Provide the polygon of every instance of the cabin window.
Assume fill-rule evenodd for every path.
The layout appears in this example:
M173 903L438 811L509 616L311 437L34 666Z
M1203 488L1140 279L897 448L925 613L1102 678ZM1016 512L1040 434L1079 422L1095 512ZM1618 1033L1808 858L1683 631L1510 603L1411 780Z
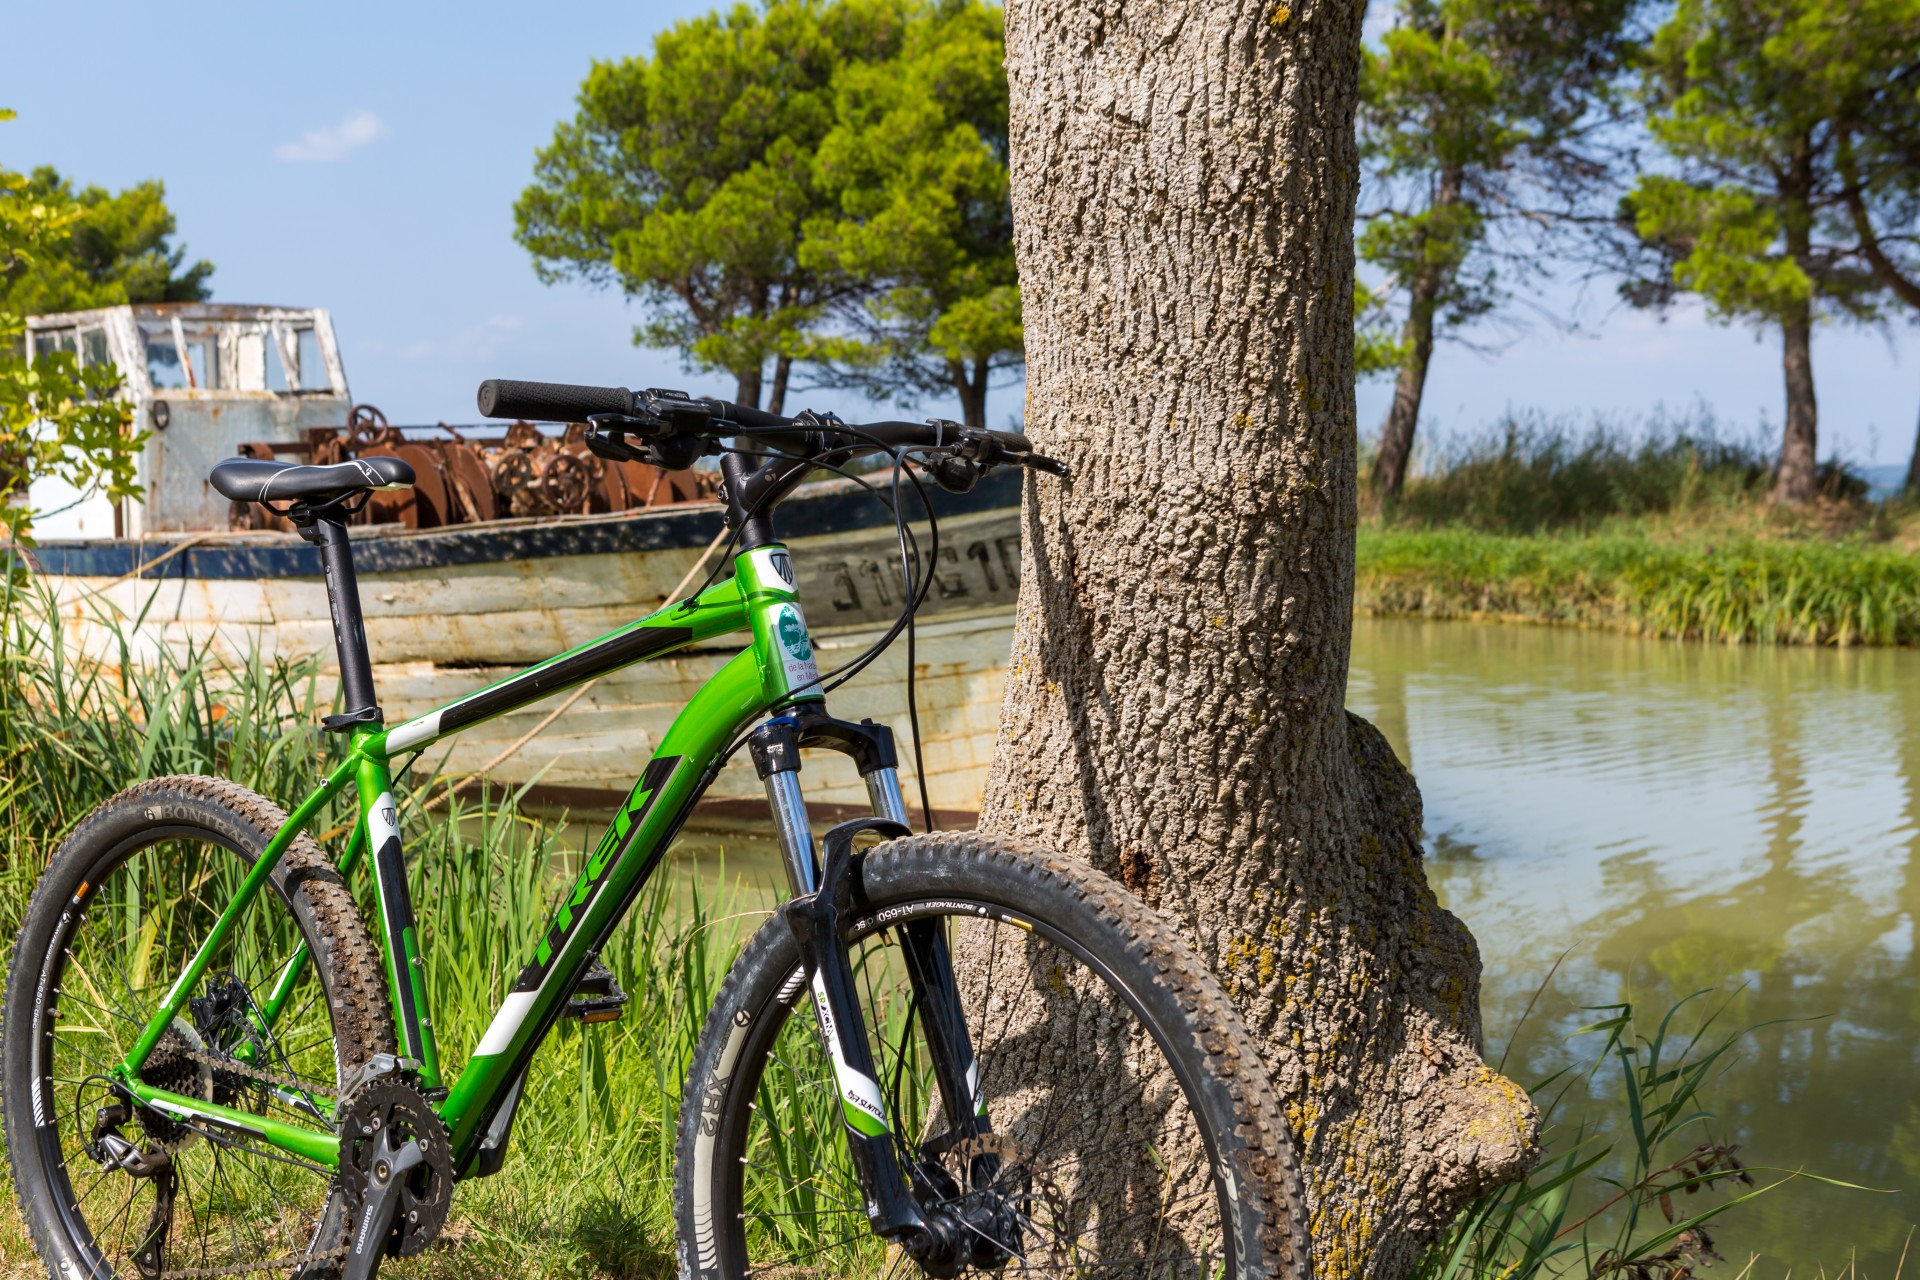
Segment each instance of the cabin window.
M79 331L79 340L80 354L83 365L92 366L111 364L111 359L105 330L98 328L86 328Z
M171 335L164 332L158 335L147 333L145 339L149 377L154 389L184 389L191 385L199 388L219 387L217 343L211 335L190 337L185 344L187 360L191 362L193 379L191 384L180 351Z
M188 385L178 351L170 337L160 338L149 337L145 343L149 378L152 385L156 390L184 388Z
M33 337L35 357L40 357L62 352L78 354L78 348L76 331L72 329L59 329L37 332Z
M219 374L218 343L214 336L209 334L204 336L190 337L187 343L188 354L198 386L205 389L212 389L221 385Z
M296 330L298 363L298 391L331 391L331 384L316 333L311 327Z
M265 389L271 392L286 392L292 389L287 373L280 343L275 340L275 335L270 332L264 336L265 358Z

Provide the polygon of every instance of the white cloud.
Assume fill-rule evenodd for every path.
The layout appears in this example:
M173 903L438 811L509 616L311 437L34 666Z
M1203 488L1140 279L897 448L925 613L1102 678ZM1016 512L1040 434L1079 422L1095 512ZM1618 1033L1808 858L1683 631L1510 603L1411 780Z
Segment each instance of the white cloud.
M298 140L278 145L272 154L285 163L329 163L338 161L384 136L389 131L386 125L374 112L362 110L348 116L335 125L309 131Z

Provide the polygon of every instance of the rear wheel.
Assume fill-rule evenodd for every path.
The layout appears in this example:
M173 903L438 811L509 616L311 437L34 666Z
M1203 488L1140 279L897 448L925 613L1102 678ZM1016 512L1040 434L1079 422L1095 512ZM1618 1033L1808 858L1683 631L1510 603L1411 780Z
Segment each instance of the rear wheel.
M977 1238L959 1269L1095 1277L1270 1277L1305 1280L1307 1247L1297 1171L1274 1098L1251 1041L1222 991L1166 923L1089 866L967 834L894 839L865 854L845 931L896 1150L921 1209L942 1211ZM843 1111L796 948L783 919L760 929L727 977L703 1034L683 1098L676 1178L682 1280L738 1279L753 1273L830 1276L915 1274L919 1265L871 1233L843 1134ZM903 940L935 929L951 949L990 1133L954 1141L956 1119L942 1102Z
M33 897L15 947L0 1038L0 1095L16 1192L41 1257L53 1276L334 1275L345 1232L343 1197L332 1172L228 1127L139 1105L111 1076L284 818L278 807L234 784L211 778L172 777L141 784L109 800L84 820L53 857ZM139 1073L149 1085L330 1134L332 1097L345 1071L394 1045L376 949L344 884L311 838L299 836ZM278 986L285 999L269 1030L260 1016ZM289 963L304 949L308 957L286 982Z

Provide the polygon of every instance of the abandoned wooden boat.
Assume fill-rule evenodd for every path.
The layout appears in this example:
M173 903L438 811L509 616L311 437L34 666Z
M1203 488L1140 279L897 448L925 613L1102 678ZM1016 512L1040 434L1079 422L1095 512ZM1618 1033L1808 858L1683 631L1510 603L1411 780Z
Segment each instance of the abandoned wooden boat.
M565 432L531 426L396 428L352 401L326 312L189 304L38 317L29 322L33 342L116 362L150 437L140 460L145 500L117 513L83 502L61 527L45 527L33 558L59 600L64 630L88 652L110 659L127 633L133 662L152 662L162 649L221 658L334 653L317 549L214 495L203 479L216 460L236 453L326 460L386 454L407 458L421 481L411 493L380 496L353 537L377 688L390 722L419 714L659 607L714 547L721 520L705 475L600 463ZM976 812L997 720L1019 570L1019 474L1005 471L963 496L931 491L941 537L934 582L919 617L916 678L928 786L935 808L954 821ZM680 705L737 647L684 652L609 675L586 689L480 726L457 739L439 766L450 775L484 772L496 784L535 783L545 798L589 809L622 796ZM782 509L781 528L802 579L823 664L857 656L895 620L902 602L892 515L847 480L809 485ZM838 714L883 718L907 741L905 647L899 645L834 699ZM825 811L864 804L865 790L839 756L810 760L809 792ZM718 780L706 807L712 816L759 813L764 800L750 767L737 763ZM543 732L527 737L570 697L576 698Z

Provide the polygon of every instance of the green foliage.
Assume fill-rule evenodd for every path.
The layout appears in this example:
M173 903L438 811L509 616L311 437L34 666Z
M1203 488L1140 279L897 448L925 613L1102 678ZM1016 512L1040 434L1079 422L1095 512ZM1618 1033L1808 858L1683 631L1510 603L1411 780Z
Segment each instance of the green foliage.
M1867 544L1763 539L1749 535L1672 541L1636 531L1529 536L1487 534L1464 528L1430 529L1373 526L1360 530L1357 557L1356 606L1373 612L1443 618L1490 616L1621 630L1654 637L1730 643L1845 645L1920 645L1920 562L1902 548Z
M1622 205L1622 216L1641 240L1661 252L1663 272L1655 278L1630 281L1624 292L1636 303L1662 303L1676 290L1699 294L1720 319L1749 318L1765 323L1788 321L1810 305L1857 318L1872 318L1879 286L1856 256L1853 231L1843 217L1840 128L1912 64L1920 39L1920 4L1913 0L1866 0L1840 7L1816 0L1680 0L1655 35L1645 58L1643 87L1651 133L1679 165L1676 173L1644 175Z
M898 57L889 62L849 65L836 80L836 124L819 146L816 173L820 192L835 204L835 213L810 221L800 255L804 265L856 285L840 315L849 332L809 353L829 367L828 380L882 396L957 393L974 425L984 425L984 397L993 372L1017 367L1024 358L1007 159L1008 104L1002 10L975 0L954 0L915 16Z
M1610 171L1603 130L1619 103L1618 85L1630 50L1629 27L1639 0L1400 0L1379 48L1365 51L1360 133L1364 161L1383 203L1362 213L1359 253L1407 296L1411 321L1425 316L1456 325L1500 304L1499 273L1524 268L1513 247L1490 238L1500 233L1545 227L1576 213Z
M27 316L135 303L199 301L211 296L207 281L215 267L203 259L182 271L186 251L168 243L177 228L174 216L165 204L163 183L148 180L115 194L95 185L75 193L70 181L50 167L39 167L20 186L20 199L80 213L63 234L49 241L31 261L17 259L0 276L0 309Z
M1001 10L975 0L774 0L761 11L744 6L676 25L658 37L651 56L595 64L579 95L579 112L538 155L534 181L516 205L517 235L544 281L573 279L620 288L650 308L635 342L679 349L694 367L733 373L740 399L756 403L771 360L777 396L794 362L814 364L826 382L887 398L956 392L971 418L981 415L991 376L1020 363L1021 334L1006 167L1007 95Z
M652 55L595 63L578 96L578 112L538 154L534 181L516 204L516 234L543 280L577 279L617 287L645 303L653 315L636 330L635 342L681 349L697 367L734 373L741 399L757 403L764 364L799 352L810 329L845 286L802 264L799 249L807 221L834 212L814 181L815 153L835 122L835 78L849 66L890 58L899 49L907 22L906 0L776 0L762 11L745 6L678 23L657 37Z
M26 539L30 534L32 513L25 502L29 484L43 478L59 478L83 493L98 491L113 499L138 496L133 456L145 437L131 434L131 407L115 398L121 378L111 366L92 364L83 369L70 351L36 355L26 350L24 314L10 296L0 298L0 525L12 539ZM63 185L37 186L33 180L0 166L0 279L23 281L63 279L60 264L69 261L76 235L93 217L86 206L65 197ZM13 118L12 111L0 111L0 122Z
M1542 1105L1549 1155L1525 1180L1485 1193L1459 1216L1414 1272L1418 1280L1530 1280L1542 1276L1635 1277L1639 1280L1681 1280L1724 1259L1715 1247L1716 1219L1797 1176L1844 1188L1851 1185L1803 1173L1749 1170L1707 1108L1710 1089L1747 1033L1714 1031L1724 1005L1686 1034L1679 1021L1694 997L1667 1011L1649 1035L1640 1029L1631 1003L1603 1007L1603 1018L1575 1033L1599 1038L1588 1065L1558 1073L1529 1090ZM1598 1124L1561 1124L1560 1114L1597 1095L1608 1105ZM1757 1185L1753 1172L1767 1172L1767 1185Z
M1407 345L1398 332L1387 307L1384 291L1369 288L1364 282L1356 279L1354 289L1355 335L1355 377L1364 378L1398 369L1405 357Z

